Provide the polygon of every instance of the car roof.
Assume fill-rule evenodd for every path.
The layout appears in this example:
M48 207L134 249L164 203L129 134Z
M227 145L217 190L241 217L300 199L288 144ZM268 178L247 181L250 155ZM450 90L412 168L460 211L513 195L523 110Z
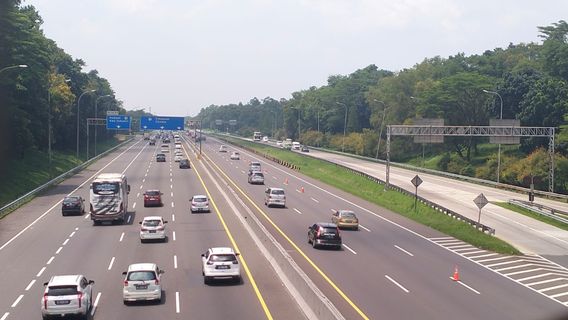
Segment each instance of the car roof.
M151 271L155 270L157 266L156 265L155 263L137 263L129 265L128 270L129 272L134 271Z
M79 283L79 279L81 278L81 275L59 275L57 276L52 276L52 277L49 282L49 286L70 285L74 285Z
M282 188L273 187L269 187L268 189L273 190L280 190L284 191L284 189Z
M160 216L147 216L143 218L144 221L149 220L162 220L164 219Z
M193 198L207 198L207 196L203 195L194 195Z
M233 254L235 253L233 249L229 247L213 247L215 248L210 248L211 254Z
M325 222L320 222L316 223L317 225L327 228L337 228L337 225L333 223Z

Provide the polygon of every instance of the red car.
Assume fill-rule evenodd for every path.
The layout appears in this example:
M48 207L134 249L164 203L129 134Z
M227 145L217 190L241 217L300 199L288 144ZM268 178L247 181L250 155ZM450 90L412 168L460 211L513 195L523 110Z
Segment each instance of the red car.
M162 193L158 190L147 190L144 194L144 207L153 206L162 206L163 204L161 198Z

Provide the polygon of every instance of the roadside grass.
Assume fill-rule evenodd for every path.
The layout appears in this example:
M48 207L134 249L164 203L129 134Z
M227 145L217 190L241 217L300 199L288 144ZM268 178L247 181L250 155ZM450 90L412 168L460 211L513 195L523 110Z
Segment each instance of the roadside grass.
M471 244L479 248L505 254L521 254L518 250L506 242L493 236L484 233L472 227L468 224L440 213L425 205L419 203L414 211L414 198L392 190L385 191L384 186L360 176L356 175L341 167L333 164L289 151L256 144L228 137L222 137L233 143L254 149L262 153L301 167L300 172L306 175L378 205L441 232Z
M505 202L491 202L494 204L506 209L508 209L521 214L548 224L559 228L563 230L568 231L568 224L562 222L533 212L527 209Z

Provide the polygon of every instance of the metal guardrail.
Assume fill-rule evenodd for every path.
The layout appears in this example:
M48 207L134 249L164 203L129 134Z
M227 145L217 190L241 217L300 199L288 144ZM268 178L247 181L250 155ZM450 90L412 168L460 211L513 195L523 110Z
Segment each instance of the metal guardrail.
M57 184L66 179L66 178L79 172L97 160L111 152L121 147L131 141L134 138L132 137L112 148L102 153L97 156L92 158L64 173L56 177L44 184L23 195L15 200L0 208L0 218L5 216L33 198L39 193L52 186Z
M479 230L490 235L495 235L495 229L480 223L442 206L424 198L421 195L416 198L422 203L430 207L435 210L447 215L453 218L467 223ZM325 159L316 158L316 159L344 168L352 173L366 178L380 184L385 184L385 181L361 171L350 168L340 164L335 163ZM271 156L258 152L253 149L239 145L239 147L243 148L246 150L281 164L279 160ZM415 197L414 193L408 191L391 183L389 188L409 196ZM235 144L225 139L222 135L217 135L228 143ZM292 169L300 171L301 167L293 167ZM308 154L303 154L297 153L306 156L311 156ZM239 138L241 137L229 136L235 138ZM275 148L274 146L270 146Z
M531 211L532 212L551 218L564 223L568 224L568 212L567 212L550 207L541 204L533 203L526 201L514 199L510 199L508 203Z

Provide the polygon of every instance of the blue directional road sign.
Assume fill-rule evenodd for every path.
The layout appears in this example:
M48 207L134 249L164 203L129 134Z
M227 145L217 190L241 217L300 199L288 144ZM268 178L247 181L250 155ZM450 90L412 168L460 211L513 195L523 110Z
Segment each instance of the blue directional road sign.
M107 122L107 129L130 130L131 118L130 116L120 115L107 115L106 124Z
M184 117L174 117L156 116L154 117L141 117L140 124L140 130L184 130Z

